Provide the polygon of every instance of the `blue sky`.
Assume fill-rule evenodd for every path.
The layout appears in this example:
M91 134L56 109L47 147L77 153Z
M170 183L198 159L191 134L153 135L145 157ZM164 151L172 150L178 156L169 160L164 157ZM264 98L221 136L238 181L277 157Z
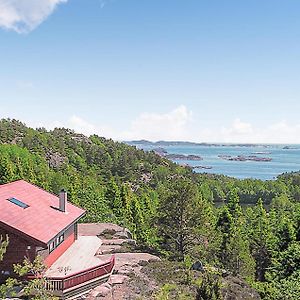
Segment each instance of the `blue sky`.
M95 133L116 139L186 140L214 142L257 142L300 143L300 20L299 16L300 2L296 0L180 0L113 0L109 1L89 0L0 0L0 117L18 118L31 126L43 126L50 128L57 126L66 126L87 134Z

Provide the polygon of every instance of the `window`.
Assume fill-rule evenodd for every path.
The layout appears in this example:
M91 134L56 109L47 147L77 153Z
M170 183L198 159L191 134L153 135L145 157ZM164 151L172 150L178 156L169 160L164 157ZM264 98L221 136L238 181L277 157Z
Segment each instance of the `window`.
M49 248L49 252L51 252L61 244L64 240L64 234L60 234L62 235L58 236L50 243Z
M64 235L61 235L60 238L60 242L61 244L64 240Z
M56 246L57 246L63 242L64 240L64 234L61 235L56 238Z
M24 209L25 209L29 207L30 206L21 201L13 197L11 198L10 198L7 200L14 204Z
M49 247L49 251L52 252L54 250L55 246L54 240L53 243L52 241Z

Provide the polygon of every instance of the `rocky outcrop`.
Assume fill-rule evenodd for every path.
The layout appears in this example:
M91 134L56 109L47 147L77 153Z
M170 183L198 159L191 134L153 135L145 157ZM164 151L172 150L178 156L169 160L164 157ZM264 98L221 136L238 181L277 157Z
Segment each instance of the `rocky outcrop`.
M63 163L67 161L67 158L62 156L61 155L60 153L51 151L47 151L49 152L46 152L45 157L50 167L56 169L54 168L59 168Z
M83 223L78 225L78 234L81 236L97 236L103 240L104 239L131 239L132 237L131 233L130 232L127 228L111 223Z
M99 224L79 224L79 235L95 235L102 239L102 244L97 253L104 261L109 259L113 253L116 259L114 272L108 281L92 290L88 295L84 295L79 299L95 300L93 299L112 300L127 300L150 299L154 300L156 292L167 282L172 282L178 284L182 284L182 278L186 278L185 272L180 263L161 261L159 257L148 253L144 253L136 252L135 241L132 240L130 232L126 229L120 226L109 223L103 223ZM243 279L229 275L222 277L222 293L224 300L261 300L259 294L246 283ZM191 286L185 285L186 292L189 292L195 296L195 289ZM204 274L200 271L192 271L193 276L196 278ZM128 247L132 247L132 251L127 251Z
M96 254L98 256L104 260L109 260L113 253L115 256L116 262L113 274L108 281L97 287L84 297L89 300L98 299L108 300L137 299L133 297L139 294L133 291L135 288L135 283L132 283L131 278L144 278L145 276L141 271L142 268L150 262L161 260L158 257L147 253L130 252L130 251L135 251L136 243L132 238L130 231L123 227L110 223L92 223L88 224L78 224L78 231L79 235L90 236L97 236L101 239L102 243ZM151 284L146 284L151 288Z
M239 277L228 276L224 278L222 283L223 285L222 291L222 295L224 300L260 300L261 298L257 291L256 291L247 284L243 279Z

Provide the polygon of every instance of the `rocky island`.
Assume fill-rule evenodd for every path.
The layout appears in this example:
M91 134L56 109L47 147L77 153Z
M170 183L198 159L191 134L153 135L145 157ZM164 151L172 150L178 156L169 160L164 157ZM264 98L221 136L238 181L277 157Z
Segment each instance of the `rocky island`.
M204 159L201 156L192 154L188 155L173 153L174 154L169 154L165 148L161 147L150 149L156 154L162 157L164 157L170 160L183 161L200 161Z
M167 150L161 147L157 147L159 148L155 148L151 150L155 152L153 153L155 153L160 156L166 156L167 154Z
M271 154L271 152L263 151L260 151L256 152L252 152L252 154L257 155L267 155Z
M244 156L244 155L233 156L229 155L218 155L218 157L224 160L233 161L247 161L264 162L268 162L272 161L272 158L268 157L259 157L255 155Z
M198 165L200 166L192 166L193 169L203 169L208 170L214 168L211 166L202 166Z
M196 155L192 155L176 154L168 154L166 155L165 156L165 157L171 160L179 160L196 161L200 161L204 159L200 156Z

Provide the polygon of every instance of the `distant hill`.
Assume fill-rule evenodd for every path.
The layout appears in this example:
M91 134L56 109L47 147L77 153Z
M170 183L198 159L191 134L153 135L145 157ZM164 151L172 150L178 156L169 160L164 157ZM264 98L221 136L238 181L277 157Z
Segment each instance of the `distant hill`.
M131 141L125 141L123 142L129 145L140 146L166 147L171 146L205 146L209 147L213 146L216 147L233 146L240 147L268 147L268 145L266 144L259 144L235 143L225 143L208 143L202 142L202 143L183 141L158 141L154 142L146 140L135 140Z
M153 142L146 140L136 140L132 141L123 141L127 144L132 145L139 145L157 146L192 146L207 145L207 146L212 144L203 143L199 143L183 141L161 141Z

